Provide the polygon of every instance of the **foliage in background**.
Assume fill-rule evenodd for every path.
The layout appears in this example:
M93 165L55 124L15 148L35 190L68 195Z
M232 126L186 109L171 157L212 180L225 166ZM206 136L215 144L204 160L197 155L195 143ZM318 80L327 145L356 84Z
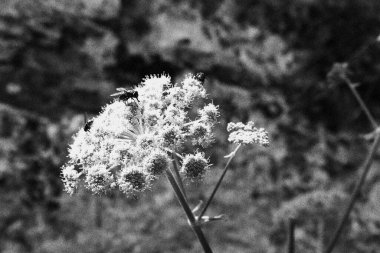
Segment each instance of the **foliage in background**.
M329 200L342 197L351 192L358 167L366 151L367 143L358 133L366 133L370 129L362 113L346 87L330 85L325 78L334 61L348 61L351 79L361 83L358 89L376 118L380 117L379 95L380 45L376 39L380 32L380 3L376 0L354 1L305 0L287 1L276 0L266 1L183 1L179 0L141 1L63 1L7 1L0 2L0 99L1 103L0 224L0 251L12 252L198 252L199 248L182 219L170 219L181 214L166 185L157 185L153 190L159 194L146 194L138 200L127 200L117 194L94 200L85 191L73 200L62 194L58 168L66 159L64 149L73 133L83 125L82 113L97 114L115 87L134 85L145 75L167 73L177 78L187 72L206 72L205 87L215 103L221 105L221 123L215 148L209 155L216 168L228 145L222 132L227 122L254 120L259 125L268 126L273 146L267 151L249 148L237 156L222 188L210 212L228 211L229 219L216 228L212 226L206 228L216 252L282 252L286 236L281 220L290 212L301 216L310 215L310 220L301 221L296 232L297 244L303 252L317 252L324 237L329 237L331 230L318 224L329 223L336 217L325 217L326 212L334 216L338 204L331 206ZM337 252L372 252L379 248L379 182L377 159L360 200L360 207L355 209ZM197 188L202 187L206 193L215 182L210 178L200 185L188 185L190 202L199 199ZM320 212L298 209L305 202L318 206Z

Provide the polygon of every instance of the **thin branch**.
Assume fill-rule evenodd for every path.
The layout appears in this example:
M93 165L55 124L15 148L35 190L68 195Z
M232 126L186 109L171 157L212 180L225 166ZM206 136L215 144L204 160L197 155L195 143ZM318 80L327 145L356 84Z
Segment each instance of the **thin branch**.
M200 220L207 210L217 191L227 171L228 167L232 160L235 156L236 153L241 146L241 144L239 144L231 154L227 163L224 168L223 172L220 177L211 194L202 210L199 215L198 218Z
M182 179L179 173L178 165L178 161L176 156L172 153L173 161L173 169L175 178L185 198L187 201L187 196L185 191Z
M166 170L166 175L177 197L177 198L184 210L188 219L188 221L190 225L197 237L200 242L205 253L212 253L212 251L209 245L207 240L204 235L193 214L189 206L172 173L170 170Z
M362 110L363 110L371 124L374 129L378 128L378 125L368 108L362 99L360 95L357 91L354 86L355 86L348 77L345 76L341 78L346 82L354 96L358 102Z
M289 220L288 229L288 253L294 253L295 251L295 220L294 218L290 218Z
M379 147L380 141L380 133L378 132L377 131L375 139L372 145L371 149L366 158L362 166L362 173L358 181L352 194L348 205L346 208L337 228L333 236L331 241L328 246L325 252L326 253L331 253L333 250L338 241L340 235L346 222L353 207L360 193L361 188L365 181L365 179L371 167L372 162L377 151Z
M178 157L183 160L185 158L183 156L173 150L172 150L168 148L165 148L163 149Z
M317 249L317 253L323 253L324 251L324 238L325 222L323 218L319 218L318 221L318 225L317 223L318 229L318 234Z

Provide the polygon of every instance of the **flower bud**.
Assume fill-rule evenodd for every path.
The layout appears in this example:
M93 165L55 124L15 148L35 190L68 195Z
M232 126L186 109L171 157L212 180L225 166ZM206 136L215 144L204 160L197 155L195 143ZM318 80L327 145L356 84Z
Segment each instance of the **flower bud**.
M135 193L144 191L145 189L149 187L150 181L150 177L141 167L133 166L132 167L124 168L121 172L118 179L118 183L120 190L126 194L135 194Z
M80 175L82 174L80 173L74 169L74 165L68 165L62 167L62 178L64 185L64 190L71 195L74 193L76 188L77 188Z
M189 129L189 136L194 139L192 141L193 145L199 144L203 147L206 147L211 143L213 142L213 136L210 125L199 122L196 122L190 126Z
M149 109L151 110L147 110L144 116L145 122L148 126L152 127L158 124L159 119L161 118L160 111L155 109Z
M136 146L138 149L142 149L145 150L153 147L156 143L156 136L151 133L146 133L148 134L142 134L137 137L136 142Z
M152 153L152 154L148 156L145 162L145 167L148 173L152 174L153 176L157 176L163 173L169 166L169 164L170 160L168 156L165 152L158 150Z
M182 132L178 126L172 125L167 125L162 129L161 130L161 138L162 136L164 146L169 147L175 147L180 146L184 137L184 133Z
M183 90L185 90L185 95L186 96L181 99L188 105L192 103L194 99L201 98L206 98L206 93L205 89L202 84L197 78L192 75L187 75L182 83L183 85Z
M87 170L86 179L85 178L87 188L94 192L95 193L101 193L109 189L112 182L113 182L113 178L111 172L107 170L106 166L101 164L92 167Z
M199 114L201 118L202 121L205 122L213 124L217 122L217 120L220 115L219 111L218 110L218 106L215 106L215 105L211 103L207 105L200 110L199 109Z
M186 114L184 110L179 108L172 105L169 105L165 111L164 115L165 117L164 119L165 121L171 123L169 124L181 125L185 122L186 116Z
M109 164L113 166L118 165L124 164L129 161L133 157L133 153L131 151L133 150L131 146L128 142L118 142L113 148L110 152L109 159Z
M177 86L172 86L174 87L169 88L165 91L166 95L164 99L164 103L167 105L173 105L179 108L183 108L189 105L184 101L185 93L185 91L181 88Z
M206 172L209 166L208 162L206 158L204 158L204 155L200 153L195 153L197 154L192 154L186 155L184 159L183 160L181 171L188 178L193 181L202 179Z

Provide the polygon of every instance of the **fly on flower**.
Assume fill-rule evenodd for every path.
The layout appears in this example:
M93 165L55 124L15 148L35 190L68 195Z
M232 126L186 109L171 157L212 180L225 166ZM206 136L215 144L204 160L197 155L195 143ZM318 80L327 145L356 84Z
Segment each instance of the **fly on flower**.
M83 130L84 128L84 131L88 132L90 130L93 123L93 120L92 119L88 121L85 123Z
M196 74L195 77L195 78L201 82L203 84L205 80L205 74L202 72L200 72Z
M85 132L91 131L90 130L91 128L93 123L93 119L89 120L87 120L87 114L84 114L84 122L85 124L83 128Z
M128 90L124 88L117 88L115 89L119 92L109 95L112 96L117 96L117 98L121 101L129 102L127 101L130 99L134 99L138 101L139 101L138 96L138 92L134 90Z

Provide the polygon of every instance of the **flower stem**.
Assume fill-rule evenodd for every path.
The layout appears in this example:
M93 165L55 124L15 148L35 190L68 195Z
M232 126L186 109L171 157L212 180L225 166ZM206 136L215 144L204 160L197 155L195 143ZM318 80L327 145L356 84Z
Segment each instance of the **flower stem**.
M201 119L197 119L199 120L192 121L184 124L184 126L186 126L194 124L203 121Z
M323 253L324 251L324 237L325 223L323 218L319 218L318 221L317 227L318 231L317 251L317 253Z
M370 112L368 108L362 99L360 95L355 88L354 85L348 77L344 76L343 79L346 82L354 96L358 102L362 110L363 110L371 124L374 129L376 129L378 126L374 118Z
M295 251L295 220L294 218L290 218L289 220L288 237L288 253L294 253Z
M164 148L165 150L174 155L178 157L183 160L184 158L184 157L173 150L172 150L168 148Z
M235 156L236 153L241 146L241 144L239 144L231 154L229 157L229 160L228 160L220 177L212 192L205 205L200 213L199 217L198 215L198 220L202 219L202 217L205 213L216 193L227 171L228 167L232 160Z
M209 245L207 240L204 235L193 214L186 200L175 179L171 171L170 170L166 170L166 175L177 197L177 198L184 210L188 219L188 221L190 225L197 237L202 246L203 249L205 253L212 253L212 251Z
M182 179L179 173L178 165L178 161L176 156L174 154L173 157L173 167L174 175L178 185L179 185L180 189L182 192L186 200L187 200L187 198L183 183Z
M371 167L372 162L377 151L379 147L380 141L380 133L378 132L377 131L375 139L372 145L371 149L366 158L362 166L362 173L358 181L352 194L348 205L346 208L337 228L333 236L331 241L328 246L325 252L326 253L331 253L333 250L337 242L345 224L354 205L360 193L361 188L364 183L366 177Z

